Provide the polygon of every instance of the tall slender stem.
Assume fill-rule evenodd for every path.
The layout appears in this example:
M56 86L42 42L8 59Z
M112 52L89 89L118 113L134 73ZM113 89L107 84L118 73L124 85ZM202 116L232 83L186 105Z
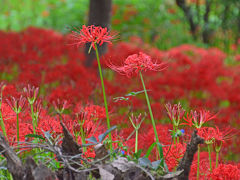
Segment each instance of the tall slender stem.
M31 110L31 114L32 120L33 130L34 134L36 134L35 127L36 129L36 124L35 117L34 113L33 104L30 104Z
M197 180L199 180L200 170L199 172L200 164L200 144L198 144L198 148L197 159Z
M216 159L215 168L219 167L218 166L219 154L219 152L216 152Z
M18 113L16 113L17 127L17 140L19 143L19 118Z
M108 110L107 100L105 90L103 78L101 66L99 58L99 55L96 43L95 44L95 48L97 49L95 49L97 61L98 63L98 67L101 81L102 91L104 100L105 110L106 112L107 126L109 130L111 126L110 123L109 115ZM109 132L110 146L110 151L112 155L113 150L112 143L112 139L111 132Z
M147 103L151 119L153 128L154 129L155 139L156 137L157 146L159 153L161 162L161 166L163 167L164 166L163 155L163 150L161 146L160 148L160 144L157 132L155 123L151 107L149 99L145 85L141 71L139 72L142 84L144 90Z
M216 158L215 168L219 167L218 166L219 157L219 153L221 149L222 145L222 141L220 141L220 145L219 146L217 145L215 146Z
M85 138L85 134L83 130L83 129L82 125L80 131L81 129L81 138L82 144L86 144ZM87 151L86 147L83 147L83 152L85 153Z
M3 88L2 88L1 92L1 96L0 99L1 97L0 102L0 125L2 130L5 137L7 137L6 131L3 119L1 105L2 107L2 94Z
M6 131L3 119L1 108L1 105L0 108L0 125L2 130L5 137L7 137Z
M176 140L175 133L176 133L175 129L175 125L173 125L173 141L175 146L176 144Z
M138 151L138 127L136 130L135 143L135 153L139 152Z
M211 155L211 149L210 144L206 145L208 146L209 160L210 173L211 171L212 173L212 168Z

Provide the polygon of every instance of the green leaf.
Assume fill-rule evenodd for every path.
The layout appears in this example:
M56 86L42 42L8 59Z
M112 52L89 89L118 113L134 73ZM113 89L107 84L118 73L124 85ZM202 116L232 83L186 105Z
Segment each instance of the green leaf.
M109 129L104 133L98 136L99 142L102 142L109 133L113 130L117 128L117 126L114 126Z
M126 96L136 96L136 95L144 92L144 90L140 91L134 92L131 92L125 95Z
M139 159L143 150L141 149L140 149L137 151L138 152L133 154L136 159Z
M169 146L167 145L163 146L162 144L158 143L156 143L158 147L159 146L161 150L163 147Z
M24 136L26 137L24 138L36 138L44 140L46 139L40 135L34 134L28 134Z
M89 141L95 144L99 143L98 142L96 138L92 136L93 137L91 137L85 140L88 141Z
M152 143L150 147L148 149L146 153L145 157L148 158L151 152L156 144L156 142Z

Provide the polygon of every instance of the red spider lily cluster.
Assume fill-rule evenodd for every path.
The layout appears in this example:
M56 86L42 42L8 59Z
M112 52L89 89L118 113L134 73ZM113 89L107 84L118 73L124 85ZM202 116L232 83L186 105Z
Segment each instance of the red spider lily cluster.
M238 63L234 66L225 66L224 61L227 55L216 48L204 49L188 45L184 45L165 51L161 51L143 43L138 38L138 41L122 42L113 45L109 44L109 52L100 60L106 62L105 69L109 76L105 80L106 89L108 96L110 115L112 125L120 125L121 131L113 133L113 139L120 139L129 149L127 153L134 153L134 137L128 138L133 130L131 123L126 116L130 106L132 111L147 111L145 101L140 94L131 97L126 101L114 102L113 98L123 96L133 91L140 91L138 77L131 76L145 70L146 85L148 89L152 104L153 113L157 122L157 127L160 142L164 145L164 153L169 169L174 170L183 154L193 128L199 128L198 134L206 140L212 140L215 147L221 146L219 165L215 168L216 151L211 153L213 170L209 172L209 165L208 154L203 150L200 154L200 179L212 178L239 179L240 172L239 155L240 149L238 145L240 141L236 136L228 138L237 132L231 129L239 125L240 93L240 67ZM45 131L49 131L56 135L62 134L62 130L59 117L53 116L51 108L59 108L64 122L69 130L76 138L79 144L83 143L81 137L77 135L80 128L79 122L83 122L83 128L87 138L93 136L97 137L106 130L105 115L100 89L96 65L88 69L84 67L85 55L71 46L65 46L69 43L69 37L57 33L51 30L41 29L31 27L19 33L9 32L0 32L0 56L1 80L5 81L1 109L9 141L16 141L16 114L11 108L23 94L22 101L25 97L24 110L19 113L20 141L25 141L25 135L33 133L31 110L26 100L35 98L39 103L34 103L34 111L39 112L38 125L36 131L39 135ZM77 45L88 42L100 44L112 40L107 30L100 30L95 27L83 27L75 36ZM153 129L147 122L148 116L139 129L139 148L146 152L147 148L155 141ZM167 115L171 118L180 118L181 122L180 126L186 131L180 138L177 144L170 146L172 144L170 120L166 121ZM179 100L183 106L188 108L182 112L181 107L172 105L167 112L163 104L169 102L173 103ZM190 179L196 179L197 165L197 158L195 156L191 171ZM86 156L94 157L94 153L90 149L86 152ZM168 62L168 68L158 73L152 72L161 70L167 66L164 62ZM156 157L155 150L150 157L153 161ZM108 66L119 73L115 73L109 70ZM155 63L152 59L158 59L159 63ZM70 113L64 114L66 107ZM235 155L235 159L231 158L230 153ZM72 106L65 105L66 100ZM189 109L196 109L192 113ZM8 101L9 98L16 101ZM240 55L236 53L235 58ZM121 76L123 74L129 77ZM35 89L31 87L40 87ZM36 96L39 92L40 96Z

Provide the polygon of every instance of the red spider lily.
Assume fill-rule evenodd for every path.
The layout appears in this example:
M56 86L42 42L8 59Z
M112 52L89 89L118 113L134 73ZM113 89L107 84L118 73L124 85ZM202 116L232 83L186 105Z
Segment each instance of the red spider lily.
M15 113L18 114L22 111L24 110L26 102L26 98L24 98L21 94L20 98L17 99L14 97L12 95L10 99L6 99L7 104L8 104Z
M144 116L143 118L141 112L138 116L134 116L133 113L130 118L129 116L129 118L133 125L135 127L139 125L141 125L141 124L145 118Z
M168 103L164 106L166 107L167 113L170 119L176 127L177 126L178 126L180 121L183 117L185 113L185 111L182 107L180 103L176 104L173 105L173 106L169 103Z
M212 141L215 145L216 146L220 144L221 143L225 142L227 140L231 139L237 132L234 131L234 129L230 128L223 129L221 132L217 126L215 127L217 128L209 127L203 127L198 129L198 135L203 138L204 138L205 141Z
M105 118L106 117L105 108L97 105L88 105L90 106L86 106L84 109L84 110L87 114L87 117L93 119L93 120L97 120L103 118Z
M199 128L198 131L198 135L204 139L206 144L212 144L217 137L222 135L221 134L221 133L214 128L212 127L201 127L203 128Z
M216 131L217 135L215 138L213 145L214 150L217 152L219 152L221 148L223 143L228 140L229 140L239 132L234 131L236 130L232 128L226 128L220 131L218 127L216 127Z
M59 99L55 100L57 101L53 101L53 105L57 113L62 114L64 110L70 106L70 105L67 100L62 101Z
M97 105L90 104L84 107L83 105L79 104L78 103L74 109L75 114L80 117L77 118L81 120L87 119L91 119L96 121L97 120L104 118L106 118L105 108Z
M82 28L82 29L76 31L72 31L72 36L75 42L74 44L76 44L78 48L78 46L82 45L80 44L91 43L91 48L92 46L95 50L96 49L95 44L99 44L100 46L105 42L112 44L111 43L112 38L113 40L113 36L110 35L108 30L106 29L108 28L103 28L99 26L93 26L95 25L87 26L83 25Z
M124 62L123 66L118 66L114 65L110 62L109 64L108 62L108 66L115 71L123 75L127 75L125 76L130 77L134 74L138 74L141 71L145 71L149 70L156 71L161 71L167 67L166 64L167 63L163 63L157 64L158 63L153 63L151 57L146 54L142 52L137 53L139 54L134 54L127 57L127 58Z
M37 87L32 86L28 84L28 86L23 89L26 94L28 102L30 103L28 104L33 104L36 100L38 96L39 90L39 88Z
M85 136L87 137L91 134L92 134L95 129L97 129L97 124L95 123L90 119L84 119L83 121L79 120L73 122L73 132L77 133L76 134L80 132L81 130L82 127Z
M187 117L183 119L187 122L185 123L180 124L183 125L187 125L191 127L193 126L198 129L202 127L202 125L208 121L212 120L212 119L216 118L216 115L211 115L209 111L203 110L199 110L201 111L196 112L198 111L191 111L191 114L187 113Z
M38 99L34 105L33 104L33 108L35 115L35 116L37 120L43 108L42 103L42 99Z

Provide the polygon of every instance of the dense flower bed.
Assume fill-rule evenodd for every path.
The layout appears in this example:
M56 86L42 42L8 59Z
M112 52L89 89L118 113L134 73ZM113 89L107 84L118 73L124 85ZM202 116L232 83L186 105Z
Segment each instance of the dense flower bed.
M119 66L130 55L141 52L145 52L152 57L154 61L167 62L168 68L159 73L153 72L145 72L146 85L152 104L153 113L157 122L157 127L160 142L164 145L164 153L169 170L174 170L185 151L187 141L192 131L190 127L182 126L185 131L184 136L180 137L180 142L170 148L171 141L171 132L172 126L164 106L168 101L172 104L180 102L187 111L198 109L208 109L212 114L216 114L215 118L207 122L209 126L213 127L217 126L223 134L228 126L233 136L238 133L237 129L240 122L239 114L240 104L240 65L229 66L225 64L226 54L216 48L203 49L188 45L184 45L165 51L161 51L141 42L140 38L132 37L129 42L119 42L108 47L108 53L101 58L101 62L106 65L104 71L106 90L110 113L111 125L118 125L120 129L112 134L115 140L122 139L122 143L128 147L127 153L133 153L135 140L133 136L125 141L133 130L127 115L133 112L147 112L147 106L141 93L129 96L128 93L142 90L139 85L140 81L138 77L126 77L113 72L108 67L110 61ZM84 66L85 57L83 49L78 49L70 45L69 38L51 30L41 29L31 27L19 33L9 32L0 32L0 56L1 80L5 82L6 86L3 91L2 113L9 141L16 141L16 116L6 100L13 96L17 99L24 94L23 89L29 84L39 88L41 103L37 108L41 109L38 120L37 133L42 134L44 130L56 134L60 134L62 130L60 125L58 116L53 116L54 102L55 108L65 101L66 105L63 118L64 122L72 134L76 135L79 131L79 117L85 116L84 131L87 137L97 136L106 130L105 113L101 96L101 85L98 79L97 64L90 68ZM203 151L201 155L200 173L203 179L207 177L214 179L219 179L221 173L222 179L239 179L240 175L239 152L239 139L234 136L229 141L224 141L220 158L220 165L210 173L209 169L208 154ZM154 141L154 133L148 116L139 129L139 149L147 150ZM20 140L25 141L25 135L33 133L31 112L26 105L19 115L20 129ZM191 179L196 178L197 159L195 157L191 173ZM86 152L86 156L95 156L91 150ZM78 143L82 143L81 136L76 136ZM216 155L212 153L212 159L214 163Z

